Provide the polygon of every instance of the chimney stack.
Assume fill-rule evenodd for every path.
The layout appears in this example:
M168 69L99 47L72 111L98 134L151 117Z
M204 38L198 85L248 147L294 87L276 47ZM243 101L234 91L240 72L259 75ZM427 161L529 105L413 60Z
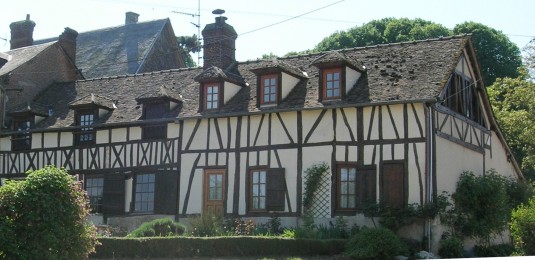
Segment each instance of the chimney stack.
M203 59L204 59L203 68L206 69L212 66L225 70L235 62L235 42L237 38L237 34L233 27L225 22L227 18L223 16L219 16L215 18L215 23L206 25L202 32L204 42ZM226 11L220 9L216 9L211 13L221 15Z
M76 52L77 40L78 32L68 27L66 27L63 33L59 36L59 40L58 41L61 47L62 47L74 64L76 63Z
M29 46L33 45L33 31L36 24L30 20L30 16L31 15L27 14L26 19L21 21L11 23L10 26L11 31L10 50Z
M139 14L132 12L126 12L125 23L125 25L134 24L136 24L138 21Z

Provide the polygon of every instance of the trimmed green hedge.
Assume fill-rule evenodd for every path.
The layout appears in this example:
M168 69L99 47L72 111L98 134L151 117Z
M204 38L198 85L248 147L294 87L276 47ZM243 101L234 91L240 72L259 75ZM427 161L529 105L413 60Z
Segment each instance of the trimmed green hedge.
M227 257L250 256L295 256L318 255L330 255L339 254L343 252L347 240L336 239L328 240L294 239L275 237L252 237L241 236L237 237L208 237L204 238L194 237L165 237L143 238L99 238L100 245L96 247L96 252L89 257L98 259L137 258L174 258L197 257Z

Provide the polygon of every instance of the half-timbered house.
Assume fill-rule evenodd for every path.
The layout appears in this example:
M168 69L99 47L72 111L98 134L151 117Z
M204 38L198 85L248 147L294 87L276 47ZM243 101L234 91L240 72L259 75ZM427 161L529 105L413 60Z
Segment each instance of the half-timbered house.
M301 214L306 169L317 163L326 162L330 167L312 207L318 223L342 216L360 225L367 223L360 210L366 200L382 201L401 208L409 203L429 204L434 194L454 190L460 172L468 170L481 174L491 168L504 175L520 179L522 175L493 117L469 35L348 49L267 60L240 62L235 61L235 42L237 34L224 17L217 17L215 23L207 25L203 31L205 46L203 67L90 79L52 85L35 100L52 108L52 112L29 130L31 145L24 150L11 150L13 138L19 131L4 131L0 137L0 178L22 177L25 171L51 164L65 168L83 180L95 215L94 221L132 227L149 218L171 216L181 220L209 212L262 220L275 216L281 217L285 225L295 226ZM426 232L441 232L440 228L430 225Z

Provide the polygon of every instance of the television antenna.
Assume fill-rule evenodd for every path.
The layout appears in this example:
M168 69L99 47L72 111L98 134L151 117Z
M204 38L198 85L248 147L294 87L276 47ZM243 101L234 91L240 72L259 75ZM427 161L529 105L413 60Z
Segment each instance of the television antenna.
M202 41L201 35L201 31L200 26L201 28L200 13L200 0L198 0L198 8L197 13L191 13L176 11L172 11L172 13L173 13L190 16L194 18L197 17L197 23L191 22L190 23L197 28L197 37L200 43L201 39ZM200 56L200 52L201 51L197 52L197 61L198 59L197 65L200 66L200 62L201 58ZM202 52L202 47L201 49ZM201 45L202 46L202 42Z

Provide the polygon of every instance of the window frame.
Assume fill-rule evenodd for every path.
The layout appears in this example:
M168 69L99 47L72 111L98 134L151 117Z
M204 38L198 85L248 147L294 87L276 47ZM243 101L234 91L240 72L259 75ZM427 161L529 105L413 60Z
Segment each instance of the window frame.
M94 108L90 109L82 109L76 110L75 115L75 121L76 125L80 127L74 134L75 141L74 144L77 145L91 145L96 143L96 130L92 127L86 127L88 126L92 126L98 118L98 108ZM82 116L93 116L91 124L86 124L82 125ZM81 140L83 135L91 138L87 140Z
M286 210L287 196L287 189L285 168L270 168L266 166L258 166L249 168L246 180L247 185L246 190L247 198L246 203L247 213L251 215L261 215L270 214L273 212L283 212ZM253 176L254 172L265 172L264 195L264 208L253 208Z
M103 214L104 202L104 183L105 181L103 176L99 175L94 175L92 176L85 176L84 181L84 189L86 192L89 200L88 204L91 212L91 214ZM100 179L101 181L101 185L97 185L94 187L90 187L88 180L92 179L90 180L96 180ZM92 196L91 192L90 192L89 188L97 188L97 196ZM92 197L100 198L99 202L95 204L92 203ZM98 188L100 188L100 194L98 194L99 193ZM96 210L94 209L97 208Z
M144 172L135 174L133 184L132 192L133 192L131 213L139 214L150 214L154 213L156 206L156 188L157 190L156 183L157 173L151 172ZM152 200L138 200L138 192L141 196L144 194L152 194ZM150 177L147 182L140 182L138 177L146 175L149 177L152 175L152 182L150 182ZM140 186L137 184L143 185L147 185L149 189L152 183L152 191L139 191ZM143 205L148 202L146 209L143 209ZM150 202L152 202L152 208L150 208ZM140 209L138 209L138 203L140 203Z
M162 101L158 102L143 103L143 107L142 118L145 120L156 119L160 119L164 118L164 115L169 112L170 108L169 102ZM163 139L167 138L167 123L155 123L157 124L143 125L142 128L142 133L141 140L156 140ZM159 115L152 116L152 113L149 113L149 110L156 110L157 108L163 111L157 111Z
M345 91L344 82L345 82L344 75L342 67L331 67L329 68L323 68L321 71L322 78L321 79L321 83L322 89L321 93L322 97L322 100L328 101L333 100L338 100L342 99L345 94L344 91ZM328 81L328 75L331 74L335 74L333 73L337 73L339 74L338 85L338 89L339 95L335 96L329 96L327 95L328 91L327 85Z
M219 82L208 82L202 84L203 92L203 96L202 98L203 102L202 111L219 111L221 107L222 89L221 85L223 85ZM212 100L208 101L208 90L211 86L211 88L217 87L218 92L215 94L211 93ZM213 106L210 108L207 107L209 103L208 102L210 102L210 104L214 104L216 105L215 109ZM212 101L214 96L218 98L217 99L216 101Z
M348 163L344 162L342 163L337 163L336 168L336 172L333 178L332 188L334 191L332 195L333 205L332 204L333 211L333 215L352 215L362 210L367 201L377 202L377 169L376 165L360 165L356 163ZM341 192L340 173L342 168L346 168L355 169L356 174L355 179L355 189L354 194L349 194L354 196L355 206L350 208L342 208L340 204L341 199L340 192ZM372 182L372 186L368 187L369 182Z
M279 74L268 74L260 76L260 82L259 86L260 94L260 106L264 106L277 105L279 102L280 82L279 78ZM272 80L274 80L274 84L269 87L274 89L274 93L269 93L270 98L269 102L265 100L266 94L265 90L266 90L265 80L270 80L270 84ZM272 102L271 99L272 96L274 96L274 100Z
M266 212L267 210L266 200L267 198L267 184L268 172L266 168L254 168L249 171L249 180L248 185L249 189L248 196L249 204L248 211L251 212ZM255 208L254 205L255 205L254 200L255 196L254 195L254 185L255 187L254 178L254 173L263 173L264 175L263 192L263 197L264 199L262 208ZM258 196L256 197L260 197L262 196Z
M11 137L11 151L24 151L31 150L32 142L32 135L30 131L33 126L33 118L18 118L13 120L13 130L21 132L16 134ZM17 130L18 126L22 125L25 124L27 128L21 129L23 128L18 129Z

